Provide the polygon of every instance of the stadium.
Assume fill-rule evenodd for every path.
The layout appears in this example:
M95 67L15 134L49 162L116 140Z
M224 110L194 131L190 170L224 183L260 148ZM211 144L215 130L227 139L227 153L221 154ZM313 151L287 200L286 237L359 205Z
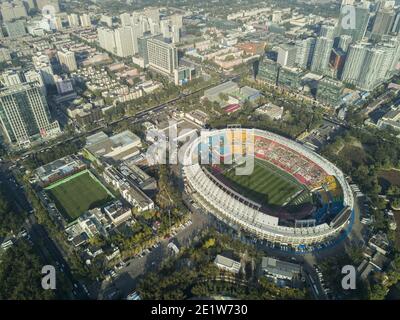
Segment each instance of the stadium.
M353 213L353 194L341 170L324 158L296 142L270 132L254 129L228 128L208 132L190 142L184 151L183 162L183 172L185 184L185 190L198 205L221 220L248 232L259 238L276 243L298 247L319 243L336 238L348 224ZM249 174L243 175L236 173L247 165L246 159L253 159L253 169Z

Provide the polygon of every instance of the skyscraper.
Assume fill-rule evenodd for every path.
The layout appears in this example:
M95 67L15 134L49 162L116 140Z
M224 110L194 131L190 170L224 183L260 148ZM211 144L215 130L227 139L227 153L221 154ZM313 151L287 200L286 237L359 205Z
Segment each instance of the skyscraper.
M371 33L371 37L374 39L380 39L383 35L387 35L390 32L394 22L395 18L395 12L392 10L388 10L382 9L384 10L379 10L376 14L375 19Z
M99 27L97 30L98 34L98 38L100 47L109 52L113 54L116 54L116 48L114 31L111 29L103 27Z
M115 30L115 39L116 51L116 55L120 57L125 57L132 56L134 53L134 49L132 33L132 28L128 26L124 26L126 27L122 27Z
M352 43L352 39L351 36L347 35L341 35L339 39L338 48L342 50L343 52L347 52L351 43Z
M39 85L35 82L28 82L5 88L0 90L0 120L6 140L10 143L21 146L27 145L35 139L40 137L44 138L58 134L60 131L59 125L57 121L51 122L49 109L44 95Z
M77 69L77 65L74 52L66 50L62 51L58 51L58 56L61 67L62 65L63 70L67 72L71 72Z
M297 47L293 45L287 44L283 44L278 47L278 54L277 61L281 66L294 67L296 62L296 59Z
M147 40L147 52L149 64L150 67L164 74L169 75L173 74L174 70L178 67L178 61L177 50L175 46L154 38Z
M312 59L314 52L316 40L316 39L311 37L303 40L298 40L296 43L297 50L296 51L296 66L297 66L303 69L308 69L311 65Z
M324 37L319 37L316 42L314 53L311 66L311 71L322 74L328 74L329 72L329 61L334 40Z
M350 45L343 71L342 76L342 81L346 82L350 84L357 85L363 68L363 64L367 53L367 44L354 44Z
M333 39L335 36L335 28L334 26L326 25L321 25L320 33L320 37L325 37L329 39Z
M9 22L5 22L4 25L6 29L7 33L10 38L14 38L19 37L26 35L25 25L24 21L20 20L16 20L18 21Z

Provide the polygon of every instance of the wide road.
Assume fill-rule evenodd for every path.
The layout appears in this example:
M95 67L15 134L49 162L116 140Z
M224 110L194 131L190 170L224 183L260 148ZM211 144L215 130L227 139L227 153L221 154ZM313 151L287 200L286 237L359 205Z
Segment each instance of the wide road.
M140 111L133 115L129 116L125 116L120 119L111 122L107 124L83 133L78 134L54 143L45 145L36 149L27 151L18 156L14 160L18 161L22 158L39 152L64 143L67 142L74 141L78 139L95 133L106 128L114 125L126 120L132 120L134 123L146 120L153 114L163 110L176 103L176 102L196 94L202 91L226 82L235 80L239 78L239 76L232 76L222 80L218 83L212 84L187 94L181 94L177 97L165 102L159 104L142 111Z
M169 242L174 242L179 248L182 246L188 247L191 242L196 240L201 231L208 227L212 220L210 220L208 216L195 212L191 214L192 224L178 232L176 236L169 240L165 240L161 241L160 246L154 249L148 254L141 258L137 258L129 260L124 268L117 272L117 277L109 281L104 281L98 295L98 299L124 299L126 296L134 291L141 277L146 273L150 271L156 271L160 266L163 260L169 257L172 253L167 247Z
M11 198L12 197L11 201L18 214L24 214L28 213L28 218L23 226L29 234L34 245L38 250L43 259L49 264L56 264L54 267L59 271L63 273L66 279L71 283L71 287L76 284L75 290L77 299L87 299L88 296L81 285L75 280L68 265L59 249L52 239L49 236L46 230L42 225L38 224L34 215L30 213L33 209L25 194L23 186L18 183L13 174L10 168L11 164L8 162L2 162L0 165L0 181L4 186Z

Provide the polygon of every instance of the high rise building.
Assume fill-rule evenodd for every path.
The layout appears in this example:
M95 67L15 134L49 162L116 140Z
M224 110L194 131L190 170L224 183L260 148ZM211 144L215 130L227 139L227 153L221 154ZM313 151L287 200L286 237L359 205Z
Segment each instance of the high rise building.
M40 72L41 75L43 79L45 85L50 86L54 85L54 74L52 66L50 60L48 56L40 53L39 51L35 56L32 57L32 59L35 69Z
M47 93L45 85L43 81L43 79L39 71L33 70L29 70L25 72L24 75L26 81L24 82L34 82L38 83L42 90L44 95L46 96Z
M279 72L280 67L275 61L267 59L263 59L259 66L259 69L257 78L263 81L269 82L275 85L277 85L278 78Z
M172 38L172 43L179 43L180 41L180 28L176 27L177 26L172 26L171 32Z
M7 70L1 74L1 83L6 87L13 86L18 84L21 83L21 79L20 72L17 70Z
M16 20L18 21L9 22L5 22L4 25L8 35L11 38L15 38L20 37L26 35L25 23L21 20Z
M160 21L160 31L163 36L163 38L169 38L170 36L170 21L166 19Z
M51 121L49 109L44 95L40 86L35 82L23 83L12 86L0 90L0 120L4 135L8 143L14 144L20 146L25 146L30 144L34 139L50 137L56 135L61 131L57 121Z
M296 56L297 50L296 46L289 44L283 44L278 47L278 54L277 61L281 66L294 67L296 62Z
M109 52L113 54L116 54L116 48L114 30L102 27L97 28L98 34L98 38L100 47Z
M371 33L371 38L375 39L379 39L384 35L386 35L390 33L394 22L395 20L395 12L392 10L379 10L376 14L375 19Z
M400 30L400 11L399 11L397 12L396 12L395 16L391 29L391 33L396 34L398 34Z
M86 27L87 28L92 27L90 15L85 13L86 14L81 15L80 18L80 22L82 27Z
M147 41L147 52L149 64L150 67L164 74L168 75L172 75L174 71L178 66L178 60L177 49L174 45L166 43L158 39L152 38Z
M54 26L55 30L59 30L58 31L63 29L62 21L60 17L58 16L57 15L54 19Z
M146 8L143 12L145 16L149 19L154 23L159 23L160 19L160 15L159 8Z
M326 25L321 25L320 33L320 37L325 37L329 39L334 39L335 35L335 28L334 26Z
M58 51L58 57L61 67L62 65L63 70L67 72L71 72L75 70L77 70L77 65L75 56L74 52L66 50L62 51Z
M338 31L337 32L338 35L347 35L351 36L354 42L360 41L364 36L366 32L368 25L370 17L370 13L369 8L361 5L353 6L354 8L355 17L354 24L349 18L349 12L345 10L343 4L342 7L337 27Z
M350 45L342 76L342 81L346 82L350 84L357 85L363 68L363 64L368 50L367 44L361 43L357 43L359 44L354 44Z
M116 55L120 57L128 57L133 55L134 53L134 46L133 41L132 28L128 26L124 27L122 27L115 30Z
M347 52L351 43L352 43L352 39L351 36L347 35L342 35L339 37L338 48L340 49L344 52Z
M391 44L385 45L373 46L369 44L362 43L360 44L351 45L349 50L344 69L342 79L345 82L351 83L364 90L372 90L381 83L391 76L394 66L398 61L399 47Z
M71 28L74 27L79 27L80 25L80 19L78 14L72 13L69 15L68 16L68 21L69 25Z
M14 1L13 3L5 2L1 3L0 8L1 14L4 22L5 21L11 21L15 19L18 19L22 17L27 17L27 13L24 4L20 1Z
M307 69L310 68L315 47L316 39L311 37L303 40L298 40L296 43L297 50L296 51L296 60L295 65L303 69Z
M318 38L317 38L313 57L311 65L311 71L322 74L326 74L325 75L329 73L329 61L334 40L324 37L320 37Z
M328 77L324 77L323 79L319 81L317 86L316 97L319 101L330 105L335 106L339 103L339 100L342 94L343 94L344 86L342 82Z
M121 25L124 26L131 26L132 21L131 20L131 15L128 13L123 13L120 15Z

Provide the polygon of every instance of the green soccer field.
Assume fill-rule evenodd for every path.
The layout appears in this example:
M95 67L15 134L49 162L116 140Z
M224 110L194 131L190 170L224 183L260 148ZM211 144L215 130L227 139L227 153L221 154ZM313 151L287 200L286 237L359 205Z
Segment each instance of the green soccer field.
M229 169L224 171L223 175L227 178L232 185L230 186L239 192L244 196L257 202L274 206L281 206L285 204L298 205L312 201L308 191L308 190L293 177L289 174L281 170L272 164L266 161L255 159L254 170L251 175L243 176L236 175L234 168ZM291 198L303 189L304 191L293 199Z
M58 182L53 185L46 188L49 195L54 201L57 207L66 218L68 221L72 221L79 217L83 213L89 209L102 205L110 201L112 197L101 184L97 181L86 171L77 174L69 178L64 182Z

